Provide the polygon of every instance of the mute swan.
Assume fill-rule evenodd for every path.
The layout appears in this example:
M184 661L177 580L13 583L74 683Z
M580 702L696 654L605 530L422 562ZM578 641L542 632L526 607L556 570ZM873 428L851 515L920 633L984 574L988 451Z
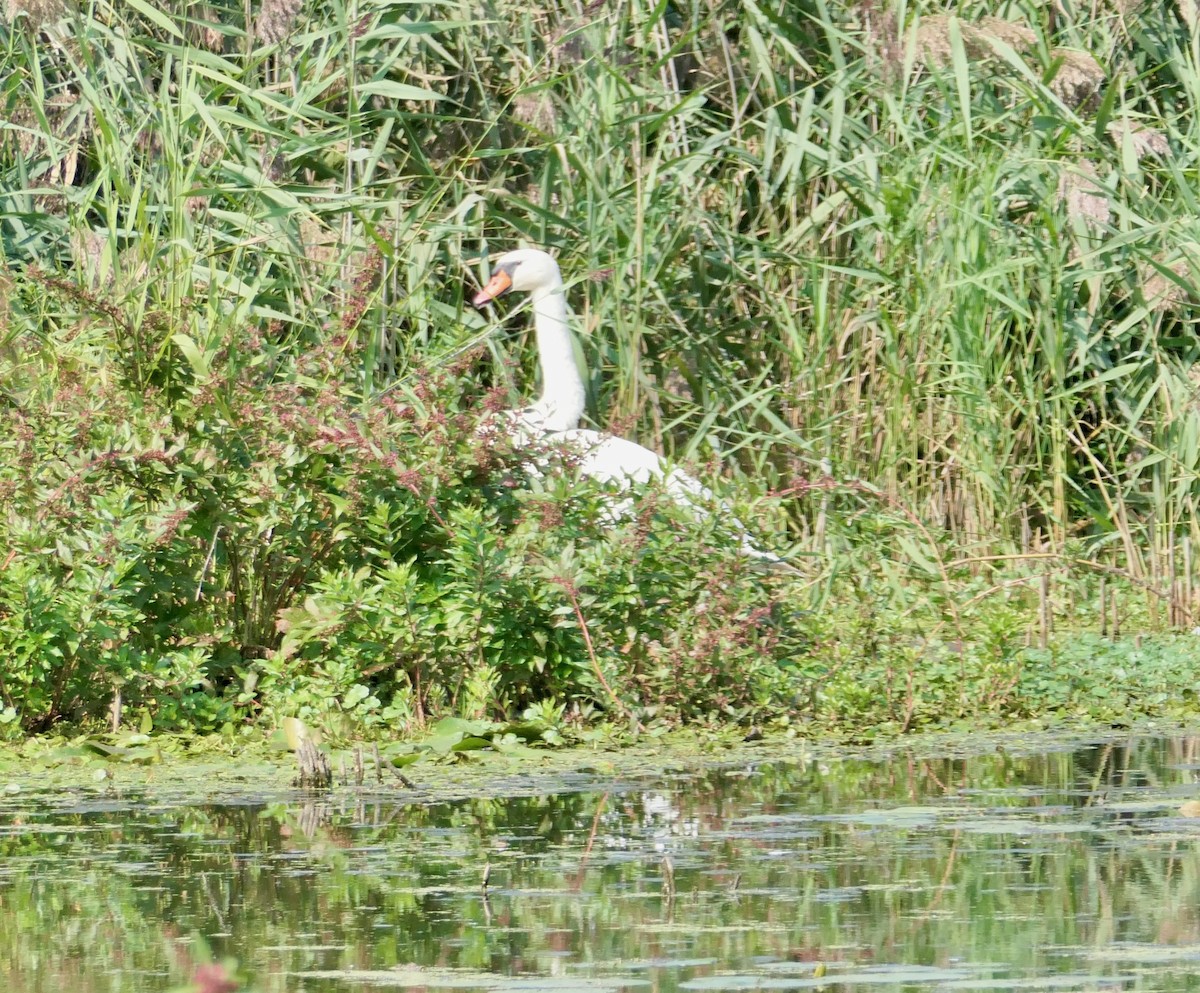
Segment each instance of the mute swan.
M625 439L578 427L586 401L584 382L575 360L574 343L567 321L565 294L559 266L549 254L532 248L507 252L495 262L489 282L471 299L474 306L481 307L510 291L530 293L543 386L541 396L533 405L510 415L510 432L516 445L526 448L539 443L548 447L559 446L574 454L579 474L604 483L614 483L623 491L661 479L667 493L676 501L697 510L724 505L705 485L682 471L667 466L659 454ZM755 547L741 522L731 516L730 522L740 538L740 552L772 568L794 570L783 558ZM624 516L629 504L626 500L612 510L615 517Z
M585 385L576 363L573 339L568 326L565 293L559 267L549 254L537 250L518 250L507 253L497 260L488 283L473 299L474 306L480 307L511 289L530 292L543 386L541 396L533 405L513 414L514 428L525 428L535 433L562 432L577 428L586 404Z

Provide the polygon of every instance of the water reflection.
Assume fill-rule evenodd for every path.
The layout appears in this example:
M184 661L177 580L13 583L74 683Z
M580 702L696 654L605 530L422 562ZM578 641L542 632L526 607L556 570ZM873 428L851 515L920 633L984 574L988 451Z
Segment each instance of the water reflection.
M292 799L203 806L155 806L127 796L8 797L0 805L0 986L35 991L161 990L188 981L204 958L203 941L217 958L234 957L251 989L717 990L888 987L895 989L1188 989L1200 984L1200 819L1180 816L1181 805L1199 797L1200 738L1112 741L1041 754L817 763L793 762L669 777L646 784L592 782L591 790L435 805L397 804L395 795L340 793L327 800Z

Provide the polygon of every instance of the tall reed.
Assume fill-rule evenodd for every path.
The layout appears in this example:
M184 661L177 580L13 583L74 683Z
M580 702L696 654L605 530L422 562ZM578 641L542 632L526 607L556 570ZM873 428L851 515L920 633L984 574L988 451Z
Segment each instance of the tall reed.
M747 492L783 491L774 524L816 548L815 518L831 496L795 484L822 476L874 488L970 556L1029 549L1031 534L1062 555L1072 544L1135 575L1164 574L1169 550L1194 539L1200 423L1191 317L1199 239L1195 177L1200 60L1185 8L1135 20L1121 3L1074 7L1025 4L788 0L527 6L450 0L413 7L365 0L35 3L11 0L0 36L4 128L0 145L0 230L10 273L57 272L111 301L112 312L90 313L99 361L113 362L132 385L173 389L204 373L238 325L270 329L268 349L306 350L334 337L359 350L365 399L486 332L488 322L465 306L461 287L482 275L481 256L527 241L557 250L568 278L592 391L590 418L676 457L719 465ZM493 337L479 378L531 390L530 347ZM3 320L48 338L77 315L23 312L18 298ZM850 510L863 496L851 486L832 497Z

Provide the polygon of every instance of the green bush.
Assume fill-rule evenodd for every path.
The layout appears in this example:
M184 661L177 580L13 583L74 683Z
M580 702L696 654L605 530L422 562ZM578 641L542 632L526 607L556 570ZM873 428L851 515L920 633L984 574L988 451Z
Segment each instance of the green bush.
M948 4L700 3L530 8L503 0L479 10L317 0L253 12L246 3L17 3L0 26L0 404L0 695L10 729L101 718L114 698L163 727L302 715L343 729L415 726L443 712L479 716L534 707L668 720L728 718L914 727L979 711L1001 721L1080 698L1030 680L1029 629L1051 619L1096 627L1099 575L1119 592L1127 626L1191 628L1200 444L1191 301L1195 283L1195 75L1187 25L1172 12L1147 27L1080 11ZM765 578L731 555L719 519L695 521L648 493L635 519L606 527L599 493L553 477L531 481L514 457L474 433L481 416L515 404L536 370L523 316L511 341L462 302L485 254L524 241L553 248L563 262L589 376L593 422L725 478L768 545L795 549L800 575ZM1070 599L1030 595L1047 571Z
M745 716L779 702L766 671L779 669L790 620L773 618L763 581L729 556L729 537L649 498L637 520L610 528L604 490L578 486L567 471L531 478L507 442L476 428L489 410L463 408L475 354L448 370L417 373L387 394L364 403L350 385L361 360L352 347L272 348L252 334L232 335L213 359L137 396L117 370L77 363L73 345L21 341L26 367L41 365L37 382L70 383L53 390L29 389L17 398L13 432L1 443L0 484L9 496L5 530L10 557L0 575L0 653L8 659L0 692L30 729L67 717L99 717L119 686L124 706L143 709L158 726L211 726L239 715L294 716L348 731L424 723L443 713L500 717L546 700L650 709L675 719L711 712Z

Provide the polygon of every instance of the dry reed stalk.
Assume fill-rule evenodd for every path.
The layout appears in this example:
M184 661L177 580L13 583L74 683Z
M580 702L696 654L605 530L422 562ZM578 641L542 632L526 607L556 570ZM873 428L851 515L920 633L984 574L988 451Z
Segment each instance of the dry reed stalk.
M1182 613L1180 607L1178 595L1178 575L1176 569L1176 543L1172 532L1169 539L1167 550L1167 575L1169 587L1168 600L1168 626L1172 628L1179 626Z
M296 785L303 789L329 789L333 783L333 776L328 757L306 736L298 745L296 754L299 770ZM345 779L344 758L343 760L343 779Z
M109 708L110 728L112 733L115 734L119 733L123 712L122 688L119 682L114 687L114 689Z
M876 0L861 0L858 9L864 42L863 49L869 64L880 67L881 75L890 80L898 79L903 67L903 48L900 37L900 27L897 11L886 9L886 5Z
M111 285L115 275L106 263L108 241L107 233L90 228L73 230L70 240L70 248L77 270L85 276L89 290L95 291L103 285Z
M1039 587L1039 647L1044 650L1048 647L1052 624L1052 612L1050 604L1051 576L1046 572L1042 575Z
M16 127L0 132L0 151L15 152L27 160L35 159L55 148L66 148L42 176L42 186L71 186L77 175L81 146L91 133L92 111L79 109L79 93L71 91L62 91L47 99L41 108L48 128L43 129L38 115L28 101L20 98L11 109L9 120Z
M219 53L223 51L225 36L219 29L220 17L217 11L209 4L202 4L189 16L188 36L192 43L209 51Z
M682 97L682 88L675 58L671 56L671 39L665 18L659 18L655 25L652 33L660 62L660 79L664 92L670 95L670 99L673 104L678 104ZM687 155L690 149L689 138L682 119L677 115L672 114L668 120L668 125L675 147L681 155Z
M1151 508L1146 523L1146 532L1148 540L1149 581L1150 585L1147 590L1148 594L1160 589L1161 577L1158 521L1156 511Z
M0 328L6 327L10 318L11 309L10 302L14 297L14 290L15 286L13 278L4 260L0 258ZM15 552L11 548L0 563L0 572L4 571L15 557Z
M1098 602L1099 606L1100 637L1107 637L1108 632L1107 601L1107 585L1105 576L1101 576L1099 582Z
M1182 550L1183 554L1183 588L1182 595L1183 607L1186 619L1185 623L1190 627L1192 622L1194 607L1192 573L1192 553L1190 535L1185 535L1182 540L1183 544Z

